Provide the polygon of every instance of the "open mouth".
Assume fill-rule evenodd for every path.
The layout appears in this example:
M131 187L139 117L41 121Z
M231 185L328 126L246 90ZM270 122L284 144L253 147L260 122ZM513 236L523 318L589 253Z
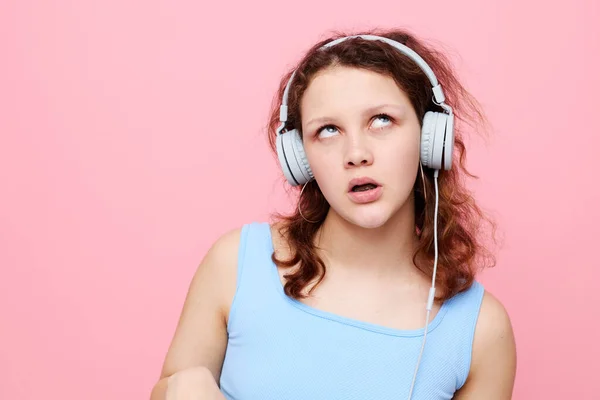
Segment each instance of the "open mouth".
M351 190L349 191L354 192L363 192L375 189L379 186L373 183L367 183L365 184L361 184L352 186Z
M382 185L373 179L368 177L362 177L358 178L355 178L350 181L348 187L348 195L352 201L358 204L364 204L373 202L379 199L382 194Z
M381 186L378 182L373 179L369 177L359 177L351 180L348 185L348 192L355 192L353 193L361 192L365 192L376 189Z

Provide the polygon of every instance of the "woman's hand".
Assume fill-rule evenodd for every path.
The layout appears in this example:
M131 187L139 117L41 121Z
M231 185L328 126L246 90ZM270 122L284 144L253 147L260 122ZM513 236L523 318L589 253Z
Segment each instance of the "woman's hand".
M220 391L216 382L210 370L204 367L195 367L179 371L168 378L166 396L166 400L227 400Z

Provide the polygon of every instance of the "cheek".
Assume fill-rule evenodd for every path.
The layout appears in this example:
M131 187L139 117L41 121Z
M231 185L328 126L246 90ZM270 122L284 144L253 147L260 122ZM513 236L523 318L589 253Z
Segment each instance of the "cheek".
M399 142L394 145L387 146L382 149L382 154L385 158L386 163L402 170L412 170L418 163L420 159L420 138L412 137L411 139Z
M390 146L382 150L379 157L384 167L385 178L397 190L401 192L412 189L419 168L420 156L420 142L411 139L410 143L405 142L394 146Z
M311 153L311 155L307 157L315 178L321 186L325 185L329 185L333 182L340 181L339 177L341 161L334 155L319 154Z
M330 203L335 201L335 197L345 190L347 183L345 172L342 166L344 161L341 158L340 152L325 152L314 149L306 149L306 154L312 170L314 177L323 193Z

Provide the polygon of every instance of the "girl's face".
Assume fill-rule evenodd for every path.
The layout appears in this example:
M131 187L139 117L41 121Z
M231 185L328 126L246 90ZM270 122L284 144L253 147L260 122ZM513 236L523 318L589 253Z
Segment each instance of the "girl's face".
M307 158L319 186L333 211L349 222L365 228L375 228L383 225L401 209L412 197L412 191L418 171L420 152L420 123L407 95L402 91L391 77L362 69L336 66L325 70L316 75L307 88L301 100L301 106L303 141Z

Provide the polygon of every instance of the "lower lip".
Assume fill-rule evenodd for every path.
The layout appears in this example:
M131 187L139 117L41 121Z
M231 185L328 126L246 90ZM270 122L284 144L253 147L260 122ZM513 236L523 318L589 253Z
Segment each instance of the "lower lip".
M375 201L381 197L382 191L382 186L377 187L366 191L354 192L348 192L350 199L354 202L360 204L369 203Z

